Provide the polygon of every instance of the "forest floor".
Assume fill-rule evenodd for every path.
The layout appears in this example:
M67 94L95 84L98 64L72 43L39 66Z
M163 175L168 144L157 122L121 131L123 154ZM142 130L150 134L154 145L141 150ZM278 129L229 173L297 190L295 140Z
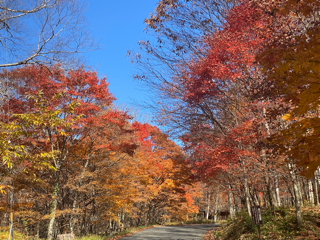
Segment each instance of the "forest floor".
M263 225L261 225L261 239L287 240L296 239L307 239L311 240L320 239L320 210L319 206L312 207L310 206L306 206L302 208L303 222L301 226L297 226L296 221L295 208L280 208L275 211L275 217L270 209L262 212ZM240 212L233 220L229 219L226 223L221 225L221 227L212 230L206 233L204 240L249 240L259 239L258 229L257 226L253 226L251 218L246 212Z

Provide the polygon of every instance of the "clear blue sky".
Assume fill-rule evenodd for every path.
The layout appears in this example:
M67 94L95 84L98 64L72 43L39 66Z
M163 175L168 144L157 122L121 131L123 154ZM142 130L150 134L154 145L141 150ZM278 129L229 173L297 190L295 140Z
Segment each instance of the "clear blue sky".
M102 49L87 53L88 58L87 63L92 69L97 70L100 77L106 76L108 80L110 91L117 99L117 104L121 105L125 104L129 107L133 106L133 100L138 101L147 101L146 92L141 89L141 85L136 81L134 81L132 76L136 71L134 65L130 63L130 58L125 57L128 50L139 50L138 41L149 39L144 31L145 25L143 22L155 8L158 0L87 0L87 5L86 16L90 30L94 38L99 44Z

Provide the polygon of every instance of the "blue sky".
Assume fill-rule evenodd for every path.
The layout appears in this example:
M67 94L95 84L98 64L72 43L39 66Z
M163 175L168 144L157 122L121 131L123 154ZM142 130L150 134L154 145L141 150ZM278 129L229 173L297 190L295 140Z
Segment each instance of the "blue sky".
M138 82L133 80L133 75L136 71L134 65L130 63L130 58L125 57L128 50L139 51L138 41L150 39L144 31L145 25L143 22L155 8L158 0L116 0L112 1L108 0L87 0L87 9L85 13L93 38L98 42L101 49L88 53L87 63L93 70L97 70L99 77L107 77L109 84L110 91L117 99L116 104L123 105L130 107L134 106L133 101L141 102L142 101L147 101L147 93L142 90L141 86Z

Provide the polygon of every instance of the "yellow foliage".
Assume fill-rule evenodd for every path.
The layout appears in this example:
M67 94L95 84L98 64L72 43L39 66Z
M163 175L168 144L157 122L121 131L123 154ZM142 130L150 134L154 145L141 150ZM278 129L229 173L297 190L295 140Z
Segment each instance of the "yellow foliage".
M292 113L288 113L284 115L280 118L285 121L289 121L293 119L293 117Z

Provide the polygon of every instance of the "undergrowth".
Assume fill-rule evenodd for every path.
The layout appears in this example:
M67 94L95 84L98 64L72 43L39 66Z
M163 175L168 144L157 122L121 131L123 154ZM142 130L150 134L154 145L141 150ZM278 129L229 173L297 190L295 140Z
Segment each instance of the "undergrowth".
M288 240L291 239L320 239L320 211L319 207L306 207L302 208L303 222L301 226L296 225L295 208L286 208L282 207L277 209L274 216L271 210L266 210L262 211L263 226L261 224L261 231L262 239ZM253 226L251 218L246 212L240 212L234 220L228 219L227 222L218 229L212 232L208 239L213 240L231 240L246 239L250 240L259 239L258 230L257 226Z

